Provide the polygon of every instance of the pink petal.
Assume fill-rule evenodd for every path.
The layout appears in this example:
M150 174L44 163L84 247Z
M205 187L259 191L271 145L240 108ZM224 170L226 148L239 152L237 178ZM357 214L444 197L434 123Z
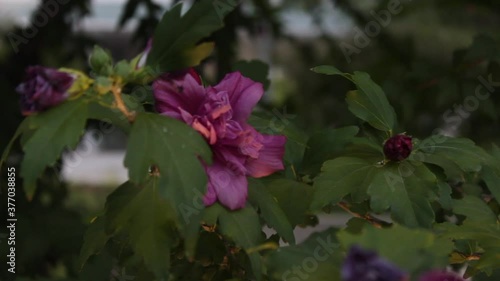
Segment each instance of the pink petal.
M247 191L248 183L245 174L237 174L233 171L225 166L220 161L215 161L212 166L207 167L207 171L209 179L207 198L206 202L210 202L211 198L211 188L215 191L218 201L226 207L232 210L243 208L245 206L247 198Z
M249 175L256 178L267 176L277 171L284 169L283 160L282 161L285 151L286 136L262 135L263 139L262 143L263 147L259 151L259 155L257 159L253 158L249 158L246 163L247 173Z
M241 72L234 72L226 75L220 83L212 88L216 91L227 91L233 111L233 119L240 122L245 122L251 114L253 108L263 96L264 92L262 84L254 81L241 75Z
M246 174L246 169L245 164L246 156L240 153L238 147L236 147L225 145L217 145L213 147L214 157L228 168L235 172L239 174Z
M204 88L199 82L199 76L195 77L191 71L186 71L181 73L169 73L162 76L153 82L153 90L156 103L156 110L164 115L165 115L182 120L180 108L193 115L195 115L206 97Z

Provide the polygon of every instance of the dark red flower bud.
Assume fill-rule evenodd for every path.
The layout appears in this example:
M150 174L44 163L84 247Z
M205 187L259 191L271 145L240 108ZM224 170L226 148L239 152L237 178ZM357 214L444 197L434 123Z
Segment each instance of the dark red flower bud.
M411 152L413 147L412 142L412 138L406 135L400 134L387 139L384 145L384 152L386 159L393 161L401 161L405 159L409 156Z
M419 281L464 281L464 279L460 276L453 272L451 272L436 270L437 271L432 271L426 273L420 277Z
M69 95L68 91L71 87L75 79L73 76L65 72L59 71L56 69L39 66L31 66L26 69L27 75L23 83L22 83L15 89L21 96L21 108L23 115L29 115L29 114L42 111L54 106L66 100Z

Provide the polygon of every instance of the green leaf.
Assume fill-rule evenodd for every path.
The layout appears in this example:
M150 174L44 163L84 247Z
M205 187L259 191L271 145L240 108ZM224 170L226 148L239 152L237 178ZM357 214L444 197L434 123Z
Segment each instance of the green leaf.
M99 128L104 132L113 130L113 126L115 126L127 133L130 132L131 126L128 120L120 111L109 108L97 103L89 103L88 118L91 119L95 119L109 124L109 127L105 127Z
M256 180L249 180L249 186L248 191L249 201L254 205L258 206L261 212L262 216L267 223L276 230L279 235L283 237L284 240L291 244L295 244L295 238L293 233L293 229L285 214L278 204L277 199L272 196L267 189L265 185L260 182Z
M254 81L259 82L263 85L264 89L268 88L270 84L270 80L268 79L269 71L269 66L265 63L261 61L257 60L253 60L249 61L239 61L234 64L231 71L239 71L242 75L251 79Z
M163 200L158 191L158 179L153 177L142 187L135 186L131 183L127 183L121 186L110 195L106 203L106 213L107 223L116 234L123 233L128 235L130 245L136 254L144 260L144 264L159 278L164 278L168 277L170 262L170 249L178 243L177 241L175 228L176 224L175 212L167 201Z
M383 161L385 157L383 151L382 145L378 143L371 139L364 138L358 137L354 137L352 143L347 146L344 156L359 158L375 163Z
M452 191L451 187L448 183L444 182L439 182L438 185L438 201L444 209L448 210L452 209L452 203L453 205L452 196L451 198Z
M198 198L202 198L205 193L207 178L206 173L198 157L208 164L211 164L211 151L204 139L194 130L178 120L153 113L139 113L132 127L128 143L125 165L129 170L129 178L136 183L143 182L146 178L149 169L153 164L159 169L160 177L160 190L164 197L170 200L180 215L184 211L186 206L192 206L194 201ZM187 222L182 220L183 224Z
M472 196L466 196L459 200L453 200L453 211L454 213L463 215L472 220L476 222L489 223L495 223L497 220L496 216L487 204L482 200L476 197Z
M294 226L305 223L309 215L309 208L311 201L313 190L311 186L293 180L285 179L278 179L265 182L268 192L272 195L286 215L290 223Z
M288 281L303 280L325 280L340 281L340 265L344 261L339 250L339 245L336 239L336 229L330 228L328 230L312 234L306 241L298 245L288 246L282 247L270 254L266 260L266 264L268 269L268 275L274 280L284 280Z
M482 169L481 173L483 181L485 182L488 188L491 193L495 198L497 202L500 202L500 170L490 167L486 166Z
M314 186L315 190L312 202L311 209L316 210L321 208L329 204L335 204L341 201L344 196L351 194L355 202L361 202L367 198L367 190L373 179L381 170L373 164L363 159L347 157L340 157L333 160L328 161L323 164L322 172L314 181Z
M14 135L9 142L3 152L0 161L0 169L7 159L14 143L16 140L28 130L30 129L30 123L32 116L25 118L21 123L17 129Z
M202 219L204 223L210 226L212 226L216 225L219 217L221 213L225 212L227 210L217 202L212 205L208 207L205 208L203 212L203 219Z
M220 232L232 240L239 246L246 250L259 245L262 241L261 228L258 215L252 207L246 207L236 211L226 211L221 213L219 217L220 228ZM261 280L262 274L261 256L256 252L248 253L252 266L253 273L257 280Z
M396 115L394 109L389 103L385 94L381 87L372 80L369 74L362 72L355 72L352 74L344 73L332 66L319 66L312 69L315 72L330 75L340 75L352 81L356 86L358 90L348 92L346 100L350 111L357 117L367 122L373 127L379 130L392 132L395 125L395 119Z
M307 143L307 147L305 151L301 170L314 176L319 172L323 163L328 159L332 159L336 156L338 156L348 143L351 142L355 135L359 132L359 128L355 126L341 128L324 130L314 134L309 139Z
M375 128L384 131L392 131L395 124L395 111L389 103L386 96L381 87L371 80L370 76L366 73L360 72L355 72L352 76L353 81L356 85L358 90L349 92L346 99L349 106L350 111L359 118L367 122Z
M436 225L435 228L439 233L440 237L456 240L456 244L462 240L472 240L479 243L480 248L475 250L480 252L481 256L478 262L468 262L468 274L474 274L478 271L483 271L490 275L493 269L500 269L500 223L487 223L479 221L474 221L473 218L467 218L462 225L456 225L449 223L444 223Z
M197 61L208 55L207 50L207 43L197 46L195 45L202 39L207 37L212 33L222 27L223 23L220 12L211 0L203 0L197 2L183 15L181 15L182 5L180 4L175 5L172 9L166 12L155 30L152 49L147 58L147 64L160 72L165 72L188 67L195 65ZM235 7L228 7L231 10ZM197 58L193 60L193 55Z
M396 221L410 227L430 227L434 220L434 213L429 201L429 197L433 187L436 183L432 173L421 163L410 165L414 170L406 170L405 163L410 163L409 161L405 161L399 164L387 164L383 171L376 174L368 189L368 193L370 196L370 206L374 212L383 212L390 207L392 218Z
M331 75L340 75L350 79L351 74L344 73L339 70L335 67L330 65L320 65L322 66L318 66L311 69L312 71L320 74Z
M438 135L433 136L421 141L416 148L423 153L423 159L420 161L427 162L427 155L435 155L453 162L459 166L464 172L478 172L481 168L482 164L487 160L488 156L484 150L474 144L474 142L468 139L462 138L454 138ZM438 165L441 163L435 163Z
M431 164L436 166L443 171L446 176L446 179L451 180L455 180L461 178L463 172L461 168L454 162L450 160L439 155L429 154L425 154L421 151L413 152L413 159L422 161L428 164Z
M24 147L25 156L22 162L20 175L24 178L24 185L27 196L31 198L34 192L37 179L47 166L55 164L56 161L65 148L69 148L74 149L84 131L87 117L87 104L81 100L77 100L64 103L48 111L33 117L32 121L38 128L33 135L28 141Z
M436 237L432 232L421 229L410 229L399 225L395 225L390 228L379 229L367 224L363 231L359 234L350 233L344 230L338 233L338 238L341 244L345 249L349 249L353 245L358 245L364 248L375 250L379 254L400 267L412 273L418 272L432 268L438 268L447 265L448 256L453 248L453 244L449 241ZM396 241L398 246L395 246Z
M79 262L80 267L82 268L90 256L99 253L103 249L110 237L106 232L106 220L102 217L97 217L88 227L84 237L84 241L80 251Z

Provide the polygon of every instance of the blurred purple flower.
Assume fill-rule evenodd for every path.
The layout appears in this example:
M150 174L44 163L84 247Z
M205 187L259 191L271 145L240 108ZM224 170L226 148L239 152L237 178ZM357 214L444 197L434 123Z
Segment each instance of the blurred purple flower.
M68 91L71 87L75 79L72 75L53 68L48 68L41 66L29 66L26 71L27 74L25 80L15 89L21 96L21 109L23 115L29 115L33 113L43 111L60 103L67 99L69 95Z
M466 281L462 277L453 272L449 272L440 270L434 270L436 271L431 271L426 273L420 277L419 281Z
M341 272L343 281L400 281L407 280L407 276L403 271L393 264L378 256L376 252L363 249L357 245L351 247L345 260Z
M394 161L401 161L407 158L411 153L413 147L412 142L412 137L401 134L387 139L384 145L384 153L387 159Z
M201 83L200 77L193 69L186 71L166 74L155 81L153 87L157 111L164 115L178 119L188 124L202 135L207 141L212 149L214 157L213 165L205 167L208 177L207 193L204 198L204 203L207 207L217 201L232 210L244 207L247 199L247 176L256 177L264 177L284 168L282 160L286 138L282 136L265 135L258 132L246 122L249 117L253 108L264 94L262 85L242 76L239 72L227 74L219 84L212 87L204 88Z

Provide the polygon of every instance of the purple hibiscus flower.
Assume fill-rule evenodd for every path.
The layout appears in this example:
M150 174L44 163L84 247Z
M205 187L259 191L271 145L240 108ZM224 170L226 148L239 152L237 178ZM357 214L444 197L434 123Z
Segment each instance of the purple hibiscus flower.
M402 281L407 280L407 275L395 265L380 257L373 251L363 249L357 245L351 247L343 264L341 273L343 281Z
M200 76L193 70L166 74L154 82L153 87L157 111L164 115L178 119L188 124L202 135L212 148L214 159L212 166L205 165L208 178L207 192L204 198L204 203L207 207L218 201L225 206L233 210L244 207L247 199L247 176L256 177L264 177L284 168L282 161L286 139L284 136L265 135L258 132L252 127L247 122L253 108L261 98L264 92L262 85L242 76L239 72L230 73L218 84L212 87L204 88L201 83Z
M68 91L71 87L75 79L72 75L53 68L48 68L40 66L29 66L26 71L27 74L25 80L15 89L21 96L21 109L23 115L29 115L33 113L42 111L54 106L66 100L69 95Z
M434 270L436 271L431 271L427 273L426 273L420 277L419 281L464 281L464 279L460 276L453 272L444 271L440 270Z

